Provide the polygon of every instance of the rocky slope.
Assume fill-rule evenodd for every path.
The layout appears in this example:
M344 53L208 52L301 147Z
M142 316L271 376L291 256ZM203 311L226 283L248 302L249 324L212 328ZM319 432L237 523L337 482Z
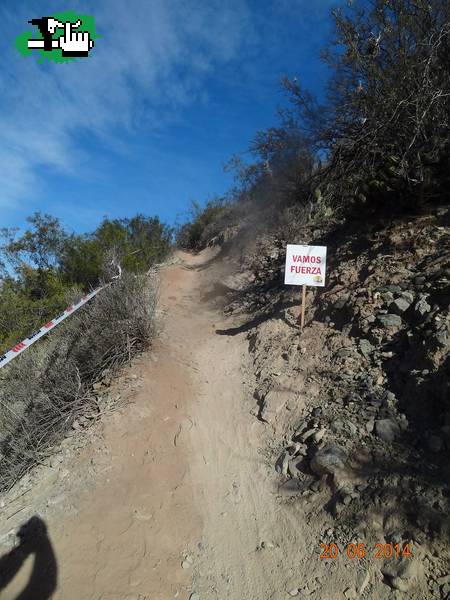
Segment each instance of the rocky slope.
M376 577L365 584L367 597L380 597L376 587L386 585L413 598L447 598L450 593L450 580L448 540L450 532L449 505L450 409L449 386L449 211L445 207L431 213L386 221L363 220L320 227L306 226L296 232L296 239L286 239L283 230L260 237L251 252L236 239L242 272L226 282L230 290L228 312L242 315L257 380L254 396L254 416L267 424L266 444L269 458L279 473L280 502L302 501L309 512L323 509L335 517L335 526L323 532L323 544L336 543L342 551L351 540L377 552ZM325 288L308 289L306 326L302 333L298 325L300 290L282 286L286 242L328 245L328 280ZM385 558L391 547L398 557ZM362 592L357 586L346 597Z

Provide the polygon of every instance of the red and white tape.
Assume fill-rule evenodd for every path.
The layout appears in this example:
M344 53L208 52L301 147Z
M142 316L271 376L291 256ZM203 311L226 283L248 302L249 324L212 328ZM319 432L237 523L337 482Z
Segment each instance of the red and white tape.
M39 339L45 335L54 328L97 295L101 291L112 284L109 283L100 287L99 287L82 297L78 303L69 306L59 315L45 324L37 331L22 341L17 344L3 355L0 355L0 368L2 368L28 348Z

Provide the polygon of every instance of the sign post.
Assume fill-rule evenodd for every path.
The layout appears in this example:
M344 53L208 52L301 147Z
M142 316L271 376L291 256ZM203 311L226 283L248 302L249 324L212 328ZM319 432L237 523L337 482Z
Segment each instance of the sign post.
M323 246L294 245L288 244L286 251L285 285L302 285L302 298L300 318L300 326L303 331L305 319L306 297L306 286L325 287L326 259L327 248Z
M302 296L301 311L300 322L301 330L303 330L305 318L306 300L306 285L302 285Z

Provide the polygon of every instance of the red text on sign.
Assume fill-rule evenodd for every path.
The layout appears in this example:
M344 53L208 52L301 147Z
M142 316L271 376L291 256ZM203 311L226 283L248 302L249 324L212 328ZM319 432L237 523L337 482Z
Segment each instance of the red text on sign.
M295 265L291 265L290 270L291 273L300 273L304 274L321 275L321 269L320 267L300 266Z
M321 262L321 257L317 256L301 255L293 255L293 262L310 263L315 263L320 264Z

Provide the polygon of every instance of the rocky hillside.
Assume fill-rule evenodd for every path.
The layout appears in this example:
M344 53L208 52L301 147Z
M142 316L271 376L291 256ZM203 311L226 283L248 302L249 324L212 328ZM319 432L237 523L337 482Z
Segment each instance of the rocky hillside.
M358 220L321 227L305 226L297 232L295 239L287 239L282 230L261 236L249 253L247 244L240 246L241 275L227 279L230 302L225 310L242 316L240 331L247 331L257 381L253 414L267 424L266 453L279 473L280 502L302 502L309 513L325 510L335 518L335 527L323 532L323 544L337 543L341 548L350 541L371 545L390 544L400 552L411 549L412 556L401 556L393 562L382 554L376 562L377 578L364 586L369 597L377 597L377 586L387 585L412 597L448 598L450 593L449 555L450 443L449 349L449 226L450 212L443 207L430 213L388 221ZM328 245L328 280L325 288L309 288L307 299L307 323L302 333L298 325L300 290L282 286L286 242ZM357 589L348 591L348 598L355 597ZM239 248L239 233L234 245Z

